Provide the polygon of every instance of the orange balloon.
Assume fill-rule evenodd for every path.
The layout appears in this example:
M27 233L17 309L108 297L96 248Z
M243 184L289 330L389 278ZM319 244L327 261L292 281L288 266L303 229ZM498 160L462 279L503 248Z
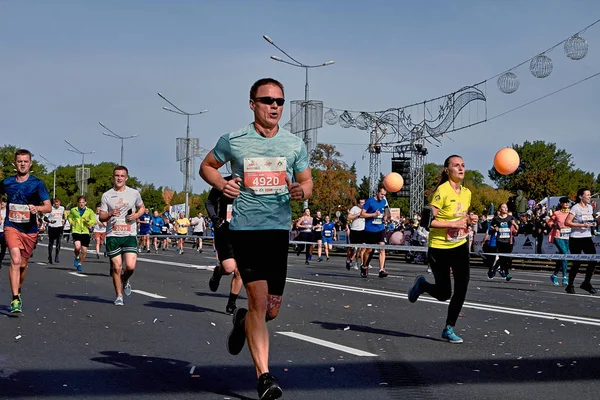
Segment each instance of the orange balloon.
M395 172L391 172L384 177L383 184L387 191L394 193L399 191L403 188L404 181L401 175Z
M494 166L497 172L502 175L508 175L516 171L519 166L520 162L520 158L517 152L512 148L503 148L497 152L494 158Z

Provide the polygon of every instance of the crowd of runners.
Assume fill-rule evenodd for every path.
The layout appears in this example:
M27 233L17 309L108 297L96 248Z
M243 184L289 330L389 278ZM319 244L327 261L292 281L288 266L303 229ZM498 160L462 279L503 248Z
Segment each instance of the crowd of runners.
M202 239L209 225L214 229L214 244L219 262L208 282L211 291L217 291L222 275L232 275L226 311L233 315L233 327L227 339L227 350L234 355L239 354L247 342L256 369L258 394L261 399L281 398L282 391L277 378L269 372L269 336L267 323L278 316L286 283L291 226L298 231L296 255L304 253L306 265L311 265L313 250L317 249L317 262L327 262L339 232L330 216L306 209L299 219L292 222L290 201L302 201L311 197L313 187L306 148L302 140L279 126L285 100L283 84L267 77L254 83L250 91L249 105L255 121L237 131L223 135L201 164L200 176L213 187L206 202L207 219L201 213L190 219L182 212L173 221L155 210L150 214L137 190L127 186L128 170L124 165L113 169L113 187L102 195L100 205L94 210L88 207L86 197L80 195L76 206L66 211L59 199L51 199L43 182L29 173L32 163L30 151L17 150L15 157L16 175L0 180L0 197L6 196L1 208L0 259L7 249L10 257L9 279L11 291L10 312L22 313L22 290L29 260L37 244L40 227L44 227L48 235L48 263L60 263L61 241L70 234L74 245L73 267L82 271L92 234L95 241L95 255L109 258L116 306L124 306L124 299L132 293L131 281L139 252L157 252L175 246L179 254L183 254L185 239L191 235L194 239L192 249L202 253ZM470 276L470 252L473 233L478 230L479 218L470 212L471 192L462 185L466 169L464 159L453 154L445 160L441 179L430 202L416 222L428 235L427 260L435 281L430 282L422 275L418 276L408 294L409 301L415 303L423 292L441 301L450 300L446 320L440 336L451 343L463 343L454 328L466 297ZM385 187L380 187L374 197L358 200L347 215L349 243L346 252L346 269L356 268L362 278L368 278L371 259L378 253L378 278L386 278L386 245L391 220ZM574 206L562 198L560 208L549 218L550 238L562 254L596 254L591 234L594 224L589 189L580 189ZM486 253L504 254L512 252L512 239L520 226L503 203L486 229ZM559 260L550 281L558 285L557 275L561 272L567 293L574 293L575 280L581 263L575 260L567 276L567 260ZM498 268L506 280L510 280L510 257L488 256L489 279L493 279ZM581 288L592 294L597 293L591 283L596 261L590 261ZM258 262L255 251L269 242L269 257ZM248 298L247 308L236 306L236 301L243 285ZM218 170L229 162L232 175L225 177Z

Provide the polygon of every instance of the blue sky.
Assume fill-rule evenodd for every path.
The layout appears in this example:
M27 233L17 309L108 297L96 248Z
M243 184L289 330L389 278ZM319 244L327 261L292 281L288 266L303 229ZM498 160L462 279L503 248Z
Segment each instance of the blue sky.
M25 147L55 163L80 164L81 157L66 150L65 138L83 151L95 151L86 162L120 161L120 141L103 136L98 120L123 136L137 133L139 137L125 142L125 162L132 174L144 181L181 190L184 181L175 158L175 138L185 136L185 118L160 109L165 103L155 94L161 92L187 112L209 109L209 113L191 118L191 133L206 148L212 148L220 135L238 129L253 120L248 105L248 89L257 78L269 76L284 82L287 101L304 98L304 71L269 59L279 53L261 37L266 34L297 59L312 65L335 59L335 65L310 71L310 98L324 101L325 107L358 110L376 110L398 107L440 96L498 74L544 50L600 18L600 3L595 1L376 1L331 0L229 1L20 1L0 1L0 136L3 142ZM572 154L577 167L597 173L598 147L598 93L600 78L596 78L508 115L450 135L439 148L430 147L427 162L442 163L446 155L462 154L468 167L486 175L498 148L539 139L554 142ZM546 79L532 78L527 65L517 70L521 84L517 92L508 96L497 91L495 79L486 83L488 118L600 71L600 23L583 34L589 41L589 55L579 62L565 58L562 45L549 54L554 63L554 72ZM319 142L335 144L348 164L357 163L359 176L368 175L368 132L325 125L319 132ZM390 155L382 156L381 172L390 172ZM198 177L193 183L195 192L208 188ZM289 107L283 120L289 120Z

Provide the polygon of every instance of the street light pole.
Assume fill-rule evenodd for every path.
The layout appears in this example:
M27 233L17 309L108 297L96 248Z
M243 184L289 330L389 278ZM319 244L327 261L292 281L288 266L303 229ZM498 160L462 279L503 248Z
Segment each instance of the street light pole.
M56 173L57 165L56 165L51 162L41 154L38 155L50 165L54 168L53 175L53 199L56 198L55 190L56 188Z
M67 150L76 153L80 154L82 156L81 173L81 186L80 184L81 191L81 195L85 194L84 193L84 184L85 156L87 154L92 154L96 152L94 150L90 152L83 152L78 149L74 146L68 141L64 140L71 148L67 148Z
M295 67L304 68L305 70L305 88L304 111L304 129L303 140L306 146L309 157L309 163L312 150L310 143L308 121L309 123L309 114L308 110L309 102L309 91L308 72L309 68L314 68L325 67L333 64L336 62L332 60L316 65L309 65L302 63L295 59L281 48L275 44L273 40L268 35L263 35L263 38L291 60L291 62L283 59L277 56L271 56L270 58L276 61L284 63ZM305 200L303 204L303 208L308 208L308 200ZM312 146L316 146L315 142Z
M130 136L121 136L117 134L104 125L102 122L99 122L100 125L110 133L103 132L103 135L117 139L121 139L121 148L120 161L120 165L124 165L124 140L129 139L131 139L136 137L139 135L135 134Z
M308 134L309 130L308 125L309 115L308 111L309 101L309 91L308 72L309 68L316 68L328 66L333 64L336 62L332 60L316 65L309 65L302 63L295 59L281 48L275 44L273 40L268 35L263 35L263 38L290 59L291 62L283 59L277 56L271 56L270 58L276 61L284 63L295 67L304 68L305 70L305 88L304 111L304 131L303 140L307 146L307 150L309 153L309 158L312 150L309 145L310 141Z
M186 147L184 188L185 196L185 213L188 218L189 216L189 193L191 189L191 167L190 134L190 116L199 115L208 112L208 110L203 110L199 112L193 113L189 113L182 110L169 100L165 96L159 92L158 95L175 109L175 110L167 107L163 107L164 110L177 114L186 116L187 121L186 132Z

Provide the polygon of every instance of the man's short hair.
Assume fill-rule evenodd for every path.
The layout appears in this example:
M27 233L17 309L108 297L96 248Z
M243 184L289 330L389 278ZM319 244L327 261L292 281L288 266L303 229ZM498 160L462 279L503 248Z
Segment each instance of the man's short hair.
M264 85L271 84L278 86L281 90L283 95L285 97L283 85L278 81L272 78L262 78L255 82L252 86L250 90L250 99L253 100L256 98L256 94L258 90L258 88Z
M113 172L113 176L116 171L121 170L125 171L127 176L128 176L128 170L125 166L121 165L114 167Z
M56 196L53 200L53 202L54 202L58 201L60 204L61 200L57 197Z
M15 153L15 161L17 157L17 156L26 155L28 155L30 160L32 159L32 156L30 151L26 149L17 149Z

